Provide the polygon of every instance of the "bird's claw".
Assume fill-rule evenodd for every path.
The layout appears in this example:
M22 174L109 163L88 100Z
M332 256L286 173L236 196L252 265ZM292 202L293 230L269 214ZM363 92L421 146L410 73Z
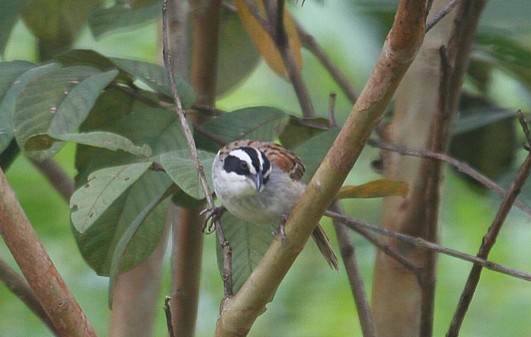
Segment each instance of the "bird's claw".
M210 207L206 208L200 212L200 215L207 214L205 220L203 224L202 231L207 234L212 234L215 230L215 223L220 220L222 214L226 211L225 207L221 206L222 207Z

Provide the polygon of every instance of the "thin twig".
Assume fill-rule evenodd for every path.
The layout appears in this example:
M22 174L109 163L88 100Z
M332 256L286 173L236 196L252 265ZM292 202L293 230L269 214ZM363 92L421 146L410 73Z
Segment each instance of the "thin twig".
M210 207L215 207L212 196L209 189L205 174L203 165L201 164L191 129L190 128L186 119L186 113L182 103L182 101L176 87L171 56L168 47L167 18L167 0L164 0L162 9L163 13L163 53L165 66L168 76L169 82L176 108L176 112L182 127L189 148L200 179L201 186L205 194L206 200Z
M40 162L32 161L32 163L51 184L61 195L68 203L75 189L73 179L69 177L66 173L54 160L50 158Z
M245 4L253 16L271 38L280 54L287 74L293 86L301 107L302 113L305 118L314 117L316 114L306 87L303 81L287 36L284 25L284 19L283 0L277 2L269 0L264 0L264 6L267 18L263 16L259 8L250 0L245 0Z
M456 5L461 1L459 0L451 0L445 7L436 14L427 22L426 27L426 32L427 32L431 29L441 20L454 9Z
M195 165L197 170L202 188L204 192L210 210L214 210L216 207L214 203L213 198L208 186L203 166L200 161L193 135L186 119L186 113L176 87L171 57L168 44L167 13L167 0L163 0L162 13L163 22L162 26L163 32L163 50L164 62L167 72L171 90L175 102L177 114L182 127ZM223 247L225 264L223 265L230 270L224 270L224 280L225 294L232 294L232 273L230 257L230 246L225 236L220 222L218 218L213 218L219 243Z
M498 212L487 233L483 238L482 243L478 252L477 257L483 259L487 259L490 252L495 243L501 229L509 212L529 174L531 171L531 152L528 155L518 172L499 208ZM478 284L482 270L482 265L474 265L470 273L460 298L459 303L453 318L446 336L450 337L457 336ZM528 144L531 144L531 138L527 129L527 125L523 114L519 110L518 117L527 139Z
M171 297L167 296L165 298L163 309L164 310L167 327L168 333L170 337L174 337L174 331L172 321L171 309L170 304Z
M325 214L332 218L337 219L353 230L359 233L364 229L376 232L383 235L397 239L417 247L428 249L472 263L493 271L531 282L531 274L512 269L491 261L453 249L441 246L425 240L421 238L411 236L393 231L358 220L355 220L339 214L327 211Z
M364 337L375 337L376 335L375 327L368 299L362 279L355 251L354 245L350 236L350 232L346 226L334 219L334 224L342 258L344 263L356 306L362 331ZM335 201L330 208L330 210L342 214L343 210L339 201Z
M351 103L355 103L359 96L359 93L354 89L345 75L337 67L332 61L323 48L319 44L312 35L307 32L296 20L295 22L298 33L303 46L308 50L320 61L322 65L328 72L351 102Z
M403 146L381 141L374 139L369 139L368 144L379 148L400 153L404 155L435 159L443 161L449 164L458 171L463 173L485 186L485 187L494 191L503 198L508 192L494 182L467 164L445 154L413 149ZM531 217L531 208L523 202L517 199L514 204L517 207Z

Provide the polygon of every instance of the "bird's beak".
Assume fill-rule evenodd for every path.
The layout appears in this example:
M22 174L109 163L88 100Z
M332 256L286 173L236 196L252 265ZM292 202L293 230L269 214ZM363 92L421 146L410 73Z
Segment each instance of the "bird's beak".
M256 191L259 192L260 192L261 189L263 184L264 177L262 172L258 172L256 175L252 176L253 181L255 185Z

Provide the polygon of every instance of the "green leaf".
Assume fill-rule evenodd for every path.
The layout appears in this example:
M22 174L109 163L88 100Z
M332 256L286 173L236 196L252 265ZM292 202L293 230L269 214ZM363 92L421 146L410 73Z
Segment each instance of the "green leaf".
M134 184L112 203L102 216L87 230L82 234L75 232L78 246L84 258L97 273L103 275L109 275L111 263L116 245L141 212L147 207L152 200L166 191L173 186L173 182L165 172L147 170ZM186 148L187 144L181 129L180 124L173 112L162 109L145 109L135 110L120 118L122 111L109 120L102 118L89 119L84 127L92 129L96 129L110 121L106 127L106 131L113 132L131 140L137 146L147 145L151 148L155 157L163 153ZM130 269L137 265L150 255L159 242L163 232L165 216L167 212L168 202L164 201L153 209L137 231L127 249L120 270L125 271ZM112 151L84 146L79 146L76 155L76 166L79 171L76 181L78 186L83 186L86 182L89 174L102 168L129 164L137 162L138 158L122 151ZM106 106L102 103L101 109ZM116 93L109 97L114 97Z
M279 136L279 138L285 148L293 148L326 130L330 128L330 122L328 119L320 117L312 118L299 118L294 116L290 116L290 122Z
M8 147L14 136L13 114L15 106L15 100L28 78L27 71L35 67L32 63L22 61L17 61L13 62L4 62L0 63L0 154Z
M163 172L154 172L148 170L127 190L111 204L108 208L84 233L74 232L77 243L82 255L89 265L100 275L109 275L115 247L125 233L154 198L169 189L172 185L171 181ZM164 224L167 212L168 201L161 203L152 210L136 232L127 249L120 267L120 272L124 272L135 267L151 254L160 241L164 228Z
M100 0L30 0L24 10L23 15L24 21L31 31L43 44L57 48L65 48L71 45L83 26L85 25L89 11L92 6L100 2Z
M74 192L70 201L71 215L72 223L74 227L78 232L83 233L95 223L100 217L113 203L120 196L148 170L153 162L142 162L139 163L107 168L96 171L90 175L86 184L82 187Z
M54 60L64 66L87 66L96 68L102 71L107 71L117 69L117 67L111 60L111 59L93 50L83 49L72 49L54 56ZM116 81L127 83L131 83L133 79L128 73L123 70L119 69L119 73L116 77Z
M528 90L531 90L531 50L527 48L515 41L505 36L501 36L493 34L483 34L476 37L475 54L474 56L495 66L500 68L522 82L526 86Z
M0 55L3 55L12 30L15 24L18 20L20 11L23 9L27 2L27 0L2 0L0 3Z
M137 146L130 140L120 135L114 133L101 131L93 131L95 132L83 133L79 133L63 134L59 136L55 136L54 138L62 141L68 141L90 146L107 149L113 151L117 151L119 150L124 151L136 156L146 158L151 156L152 152L148 145Z
M222 6L220 16L219 49L218 53L217 78L221 80L216 83L216 94L219 95L226 92L243 80L254 70L259 63L260 57L257 51L249 37L239 18L238 14ZM189 41L194 41L190 33Z
M135 4L130 1L116 4L114 6L106 8L102 6L91 11L88 19L90 29L95 38L99 38L105 34L128 29L153 21L161 15L161 0L150 0L146 5L145 1L141 6Z
M173 97L170 87L167 74L165 69L157 64L118 58L111 58L111 61L122 70L130 74L134 78L140 80L152 89L169 97ZM175 78L176 86L184 107L190 107L195 101L195 93L190 85L176 74Z
M160 157L161 164L167 173L180 189L193 198L200 200L205 198L204 192L201 186L195 164L188 149L184 150L174 151L162 154ZM205 172L209 185L210 190L212 191L211 172L212 163L215 156L213 153L203 151L199 151L199 156Z
M14 116L15 136L21 148L35 159L42 160L52 155L61 148L63 144L50 141L55 136L75 131L87 116L101 92L116 76L117 71L113 70L103 73L93 67L75 66L62 68L35 74L18 94Z
M454 135L462 134L488 126L507 119L514 119L515 115L515 112L503 108L492 106L484 106L480 108L476 108L466 109L466 111L462 111L454 129Z
M133 242L133 238L138 232L142 225L149 215L163 200L170 195L166 192L154 197L137 216L121 238L115 248L112 259L110 270L110 275L108 295L108 305L111 309L114 295L114 291L118 275L119 275L122 270L122 266L127 250Z
M235 294L238 291L258 264L274 239L273 233L277 230L278 224L264 225L247 224L226 211L221 220L223 225L224 233L230 243L232 251L232 272L233 290ZM223 253L218 244L217 246L218 267L222 276L223 274Z
M302 177L303 181L308 182L314 174L320 164L333 143L339 131L338 129L333 129L321 133L293 149L301 158L305 165L306 169L305 175Z
M279 135L285 127L289 121L289 115L278 109L271 107L250 107L223 114L217 117L211 119L202 124L200 128L211 134L217 135L215 137L224 143L226 143L239 139L271 140ZM196 133L198 147L212 151L217 151L221 145L201 135L201 131Z
M393 196L399 196L406 197L410 188L407 183L403 181L392 180L388 179L380 179L360 185L349 185L341 187L341 188L336 197L339 199L354 198L371 198Z

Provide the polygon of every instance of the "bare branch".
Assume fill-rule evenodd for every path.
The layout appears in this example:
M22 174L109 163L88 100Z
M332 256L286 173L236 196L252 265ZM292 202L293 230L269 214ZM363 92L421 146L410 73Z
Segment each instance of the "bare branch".
M297 30L303 46L311 52L321 63L331 76L336 82L347 97L353 104L358 98L359 94L351 85L347 78L337 67L332 61L322 47L318 43L313 36L308 33L298 22L296 22Z
M393 26L389 34L375 69L359 99L358 99L331 149L326 156L290 215L285 226L288 239L283 245L277 241L273 243L245 283L233 297L225 299L216 325L216 336L246 336L256 318L263 310L313 231L315 226L341 186L361 152L367 139L384 112L405 72L416 55L424 37L427 0L402 0L399 5Z
M52 159L46 159L40 162L34 161L32 163L48 180L55 189L60 193L64 200L68 203L75 189L74 186L74 182L58 164Z
M471 255L460 251L445 247L439 245L425 240L421 238L411 236L393 231L358 220L356 220L331 212L326 212L326 215L331 217L340 221L353 230L361 234L360 230L370 230L386 236L400 240L413 246L427 249L446 255L470 262L481 267L510 276L531 282L531 274L515 270L477 256Z
M55 327L60 336L69 337L80 337L97 336L82 310L58 272L43 246L19 203L2 170L0 170L0 233L27 281Z
M334 224L342 258L344 263L358 313L363 335L365 337L376 337L376 333L374 323L370 309L369 302L361 276L353 242L350 236L350 232L346 226L333 219ZM339 201L335 201L329 210L339 213L343 213L342 207Z
M0 279L10 291L20 299L41 321L47 325L50 330L57 336L59 336L59 334L48 317L45 311L39 302L34 293L25 280L4 261L0 258Z
M491 249L495 243L498 235L512 206L516 199L531 170L531 154L530 152L519 170L514 180L511 185L509 190L501 204L497 214L483 240L477 255L480 259L487 259ZM474 265L470 273L461 296L459 303L453 318L446 336L450 337L457 336L478 284L483 267L480 265ZM527 126L522 114L519 114L520 121L525 131ZM528 131L525 135L528 136Z
M451 0L444 8L435 15L427 22L426 27L426 33L430 30L441 20L454 9L454 7L462 0Z
M480 183L487 188L492 190L502 197L506 195L507 191L502 188L490 179L467 164L445 154L441 153L437 153L430 151L425 151L408 148L404 146L389 143L380 141L381 140L370 139L368 142L369 145L396 152L406 155L424 158L430 158L440 160L446 162L460 172L461 172ZM531 217L531 208L523 202L519 200L515 200L515 206L517 207Z

